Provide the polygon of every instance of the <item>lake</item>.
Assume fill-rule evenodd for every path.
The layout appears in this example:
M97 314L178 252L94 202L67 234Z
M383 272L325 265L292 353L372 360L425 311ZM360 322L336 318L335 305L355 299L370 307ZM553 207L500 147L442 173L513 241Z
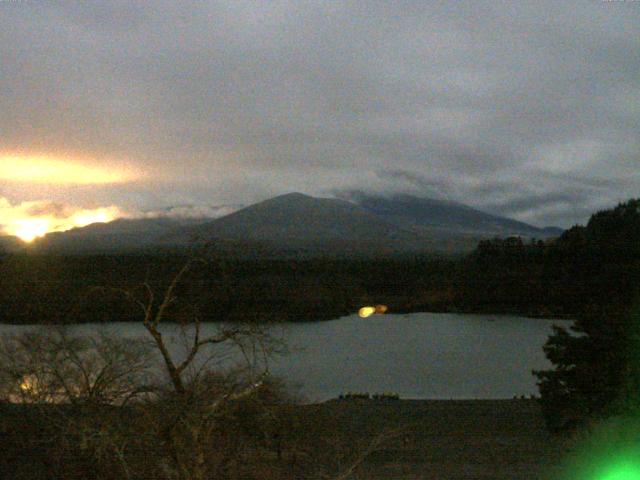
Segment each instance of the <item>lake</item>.
M354 315L331 321L284 325L280 328L290 351L288 355L271 359L270 372L283 378L310 402L326 400L347 392L398 393L403 398L452 399L497 399L538 393L531 370L548 368L550 364L545 357L542 348L554 324L568 326L568 321L535 319L511 316L415 313L403 315L377 315L364 319ZM101 329L128 337L146 334L140 324L115 323L102 326L87 324L72 326L73 330L88 333ZM0 333L9 333L37 327L0 325ZM180 349L178 336L167 335L173 339L173 348L176 353ZM204 324L203 332L215 330L215 324ZM169 324L164 326L166 333L174 332L176 327Z

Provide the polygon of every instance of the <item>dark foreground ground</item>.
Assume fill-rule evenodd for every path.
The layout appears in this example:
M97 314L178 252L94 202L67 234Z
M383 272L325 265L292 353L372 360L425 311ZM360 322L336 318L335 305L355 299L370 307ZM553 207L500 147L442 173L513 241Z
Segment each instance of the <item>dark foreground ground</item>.
M233 454L225 476L216 478L251 479L267 480L271 478L301 479L391 479L396 480L435 479L448 480L477 479L494 480L547 479L550 468L558 464L569 442L546 432L538 404L534 400L468 401L384 400L335 400L320 404L285 406L288 422L298 427L282 431L279 448L272 447L255 454L252 466L238 453ZM0 413L0 478L39 480L66 479L120 479L117 467L99 469L95 459L77 458L78 453L69 454L69 458L60 457L55 432L46 433L42 420L36 421L32 410L6 407ZM150 452L144 448L139 452L143 461ZM244 435L243 446L253 437ZM149 475L132 477L148 479ZM305 464L314 468L298 468ZM134 429L140 436L145 432Z
M345 424L356 442L370 436L372 431L395 427L400 434L385 441L379 450L373 452L363 466L359 478L388 479L437 479L446 480L469 479L546 479L550 469L557 464L564 453L566 440L553 436L546 431L538 404L534 400L462 401L444 401L408 400L381 402L361 400L330 401L318 407Z

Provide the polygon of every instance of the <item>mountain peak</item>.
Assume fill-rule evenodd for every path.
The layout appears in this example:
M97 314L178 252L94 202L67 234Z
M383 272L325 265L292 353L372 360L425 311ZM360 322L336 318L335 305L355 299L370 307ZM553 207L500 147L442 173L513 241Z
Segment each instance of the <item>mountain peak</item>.
M291 201L313 200L317 199L313 197L299 192L291 192L289 193L285 193L269 199L265 201L268 202Z
M314 198L310 196L300 192L290 192L278 196L274 198Z

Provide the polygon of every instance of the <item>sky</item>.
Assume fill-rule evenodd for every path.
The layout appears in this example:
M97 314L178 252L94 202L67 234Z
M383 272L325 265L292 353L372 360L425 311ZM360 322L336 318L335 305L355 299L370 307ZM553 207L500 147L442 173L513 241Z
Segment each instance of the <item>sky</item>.
M46 217L49 231L71 219L113 218L157 212L225 212L229 205L245 205L293 190L323 197L354 190L385 194L400 192L455 201L541 226L583 224L593 212L640 194L640 1L387 1L205 1L101 2L0 0L0 229L16 231L18 221Z

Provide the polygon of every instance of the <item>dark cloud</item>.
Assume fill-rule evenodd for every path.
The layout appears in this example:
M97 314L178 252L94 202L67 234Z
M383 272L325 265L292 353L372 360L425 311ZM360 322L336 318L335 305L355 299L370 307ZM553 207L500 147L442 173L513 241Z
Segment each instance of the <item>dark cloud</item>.
M108 201L149 208L181 204L246 203L291 190L319 193L336 190L408 191L447 198L536 223L568 225L585 221L588 212L637 194L639 189L640 71L640 4L636 2L487 1L434 3L419 1L370 2L320 2L297 0L281 2L181 2L158 0L151 2L0 2L0 111L0 150L76 151L97 158L118 158L136 164L155 179L145 185L51 192L51 196L74 196L77 202L112 196ZM20 196L8 186L5 196Z

